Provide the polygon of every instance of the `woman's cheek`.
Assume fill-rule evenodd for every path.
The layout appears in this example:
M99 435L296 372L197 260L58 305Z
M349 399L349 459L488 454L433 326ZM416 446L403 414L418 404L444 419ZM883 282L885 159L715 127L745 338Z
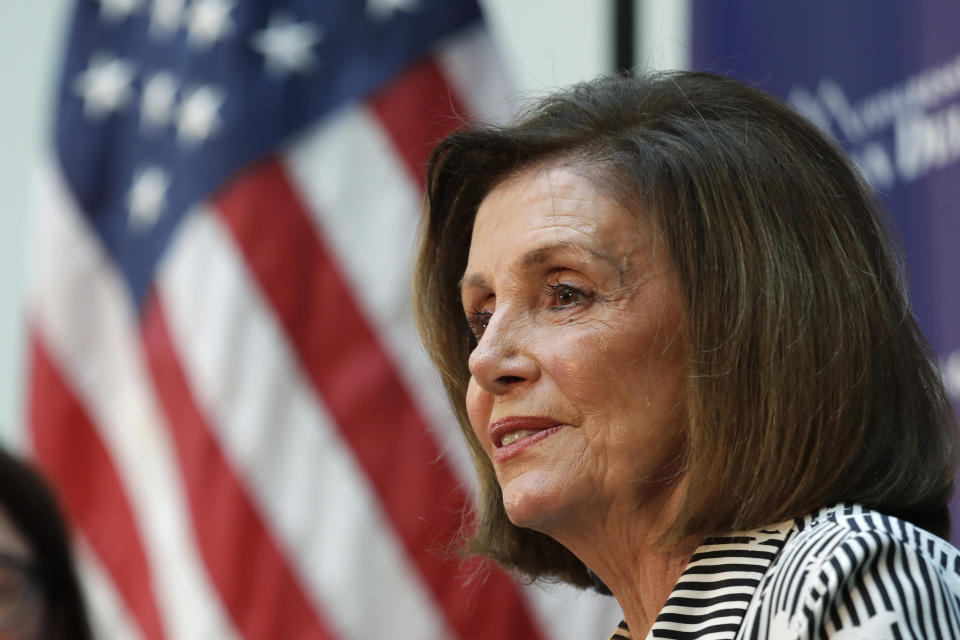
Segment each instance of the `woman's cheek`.
M555 381L566 393L575 398L590 398L600 389L607 387L612 381L605 365L609 356L606 342L597 331L584 328L562 341L554 341L555 348L550 357L550 372Z
M478 384L471 375L466 396L466 404L468 417L475 434L483 447L488 453L492 450L488 428L492 409L493 397Z

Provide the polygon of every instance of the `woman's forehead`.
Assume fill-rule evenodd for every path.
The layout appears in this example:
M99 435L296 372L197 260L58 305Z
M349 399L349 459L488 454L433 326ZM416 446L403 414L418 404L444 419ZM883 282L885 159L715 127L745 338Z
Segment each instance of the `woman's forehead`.
M504 199L521 203L534 201L552 204L552 212L576 211L578 207L604 196L598 185L594 183L589 172L578 163L554 161L540 163L525 168L511 174L496 183L481 203L481 207L500 205Z
M645 215L625 208L580 171L561 167L539 167L516 175L507 183L501 183L480 206L474 226L465 266L458 283L461 297L473 292L495 290L507 282L517 286L530 277L541 277L544 270L570 269L601 278L608 286L621 287L642 282L661 272L672 281L674 269L661 234L652 232Z
M579 245L590 252L607 256L621 254L648 245L649 232L644 215L625 208L596 183L582 167L554 163L537 165L514 174L494 187L480 205L474 223L470 249L471 256L481 249L502 252L506 247L517 245L526 253L532 249L531 243L546 246Z

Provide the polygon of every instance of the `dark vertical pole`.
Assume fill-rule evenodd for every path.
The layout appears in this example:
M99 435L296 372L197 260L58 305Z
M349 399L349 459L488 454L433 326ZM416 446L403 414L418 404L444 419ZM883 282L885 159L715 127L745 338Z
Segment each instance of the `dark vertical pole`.
M625 73L632 74L635 61L635 0L613 0L614 6L613 16L614 52L614 70L619 73Z

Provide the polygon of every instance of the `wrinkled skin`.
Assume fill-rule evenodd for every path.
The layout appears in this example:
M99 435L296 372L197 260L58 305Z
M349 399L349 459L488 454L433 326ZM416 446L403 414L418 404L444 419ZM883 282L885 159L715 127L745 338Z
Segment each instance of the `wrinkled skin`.
M601 523L617 526L642 526L642 520L631 516L659 509L675 489L683 436L683 391L685 383L681 333L683 311L668 256L642 212L630 212L602 193L575 166L549 165L535 167L500 184L485 198L478 210L462 287L462 303L480 341L471 356L467 405L472 427L494 464L508 516L517 525L539 530L571 546L579 536ZM488 424L506 416L549 416L564 426L509 460L497 462Z

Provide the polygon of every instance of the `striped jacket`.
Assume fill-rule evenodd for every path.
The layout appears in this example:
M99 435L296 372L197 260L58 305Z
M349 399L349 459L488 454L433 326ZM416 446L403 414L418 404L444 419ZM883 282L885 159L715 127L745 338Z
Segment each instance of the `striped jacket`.
M793 521L734 536L709 538L697 549L646 638L721 640L800 640L826 638L838 640L960 639L960 552L945 541L906 522L856 505L837 505ZM623 622L610 640L631 638Z

